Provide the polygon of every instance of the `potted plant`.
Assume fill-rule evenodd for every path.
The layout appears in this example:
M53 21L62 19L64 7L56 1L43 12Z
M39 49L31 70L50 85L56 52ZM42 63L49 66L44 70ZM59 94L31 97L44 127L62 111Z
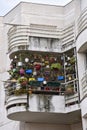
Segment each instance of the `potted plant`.
M27 90L23 88L21 88L19 89L14 91L14 94L18 96L19 95L26 94L27 92Z
M69 84L70 85L66 86L65 94L70 95L74 93L74 89L73 85Z
M51 69L59 69L59 71L62 67L60 63L52 63L51 65Z
M74 56L70 58L70 63L73 64L74 64L76 60Z
M18 80L18 83L22 84L20 85L22 86L26 86L28 82L28 79L27 78L23 76L24 77L20 77Z

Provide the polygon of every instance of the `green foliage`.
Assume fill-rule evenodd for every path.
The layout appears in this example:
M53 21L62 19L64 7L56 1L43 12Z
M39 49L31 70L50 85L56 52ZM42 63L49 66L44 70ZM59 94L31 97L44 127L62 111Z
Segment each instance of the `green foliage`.
M60 63L54 63L51 65L51 69L61 69L62 67Z
M19 83L26 82L28 81L26 77L20 77L18 80Z
M15 90L14 93L16 95L20 95L28 93L27 92L27 90L22 88L18 89L20 90Z

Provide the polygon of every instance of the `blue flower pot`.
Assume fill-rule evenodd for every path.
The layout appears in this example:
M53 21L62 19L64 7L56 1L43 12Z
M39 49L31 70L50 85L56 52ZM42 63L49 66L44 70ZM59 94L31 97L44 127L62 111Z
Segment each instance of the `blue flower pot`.
M29 69L24 72L27 74L31 74L32 73L32 69Z

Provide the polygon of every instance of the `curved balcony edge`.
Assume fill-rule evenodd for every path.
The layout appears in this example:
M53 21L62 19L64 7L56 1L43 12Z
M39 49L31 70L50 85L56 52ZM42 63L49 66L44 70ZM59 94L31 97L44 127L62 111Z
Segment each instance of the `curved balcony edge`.
M60 115L64 117L68 113L72 113L76 111L80 111L80 108L78 104L74 104L71 108L71 106L65 107L65 102L64 95L47 95L37 94L33 94L29 96L29 100L28 101L26 95L21 96L9 97L7 101L6 107L7 111L7 117L12 120L23 121L33 122L37 122L37 120L40 122L46 122L48 121L45 116L44 117L43 119L43 115L47 115L46 116L52 119L55 115L60 116ZM26 106L29 105L29 107ZM55 120L54 123L56 122ZM57 116L56 118L58 118ZM24 97L26 98L23 98Z

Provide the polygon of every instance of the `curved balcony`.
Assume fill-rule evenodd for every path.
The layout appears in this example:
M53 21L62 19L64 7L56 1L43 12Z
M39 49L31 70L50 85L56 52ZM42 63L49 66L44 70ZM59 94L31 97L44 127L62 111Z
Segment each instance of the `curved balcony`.
M59 93L54 91L55 92L49 91L51 92L47 91L43 90L44 91L36 90L32 90L32 93L28 92L29 91L31 90L28 90L27 93L23 94L22 93L22 92L19 93L20 90L11 90L9 94L8 93L7 97L8 95L6 105L7 113L7 117L10 119L16 120L20 120L22 121L27 120L28 117L28 121L33 120L34 113L35 115L34 121L35 120L36 122L38 118L36 118L37 116L41 116L41 112L42 114L46 112L53 114L52 113L56 114L54 113L63 113L64 105L64 98L63 96L59 96L58 97ZM25 118L24 114L26 115L27 112L28 116L27 114L26 119ZM58 104L55 103L58 102ZM43 120L45 121L44 118ZM42 121L42 118L41 119Z
M87 100L87 69L83 75L83 77L81 81L82 85L82 97L81 104L82 116L85 118L87 118L87 102L86 104Z
M76 100L69 99L71 96L73 98L74 98L78 92L77 88L78 86L76 74L75 70L75 66L76 62L74 54L74 50L73 49L63 54L59 53L37 52L25 50L15 52L11 54L10 55L11 62L10 65L10 70L8 70L9 75L9 79L5 82L6 102L7 116L10 119L23 121L36 122L44 122L48 122L48 117L50 118L49 122L53 122L53 123L57 122L56 120L59 122L62 122L63 118L66 117L66 113L71 111L74 115L75 110L79 113L80 111L79 107L76 107L76 109L72 109L66 111L66 105L70 106L72 102L76 105L78 100L78 95L77 95ZM68 116L68 117L67 121L72 116ZM69 101L65 100L65 96ZM55 120L53 118L55 115L56 119ZM60 115L62 116L62 120L61 117L59 120ZM71 118L69 122L72 122Z
M85 8L81 14L79 18L77 23L79 24L77 24L78 28L78 36L85 28L86 30L87 24L87 8Z
M9 29L8 34L8 43L9 43L8 47L8 51L11 53L15 52L16 51L24 50L28 49L26 50L41 51L47 51L47 52L51 51L58 52L58 49L60 52L61 48L61 42L57 36L56 37L57 33L56 29L55 27L55 31L53 27L50 31L50 28L46 29L42 28L37 28L37 25L36 28L35 28L28 26L13 26L13 27ZM37 35L38 33L38 37ZM47 36L44 36L45 35ZM53 36L50 36L51 35Z
M75 34L74 29L74 24L73 24L69 25L69 26L64 28L63 30L62 28L62 34L61 32L62 36L62 45L61 50L64 51L68 50L74 47L75 47L75 36L74 32Z
M47 86L44 86L44 90L40 90L40 88L38 87L35 88L35 86L32 90L30 89L22 89L22 91L21 92L17 85L13 89L11 86L10 90L8 86L6 86L6 101L7 117L12 120L23 121L32 122L36 122L53 123L63 123L67 124L68 123L73 123L78 122L81 120L79 119L80 113L80 108L78 106L74 105L74 110L72 106L72 111L68 106L68 109L65 109L65 105L64 92L60 91L50 90L50 91L45 88ZM72 119L73 114L76 118ZM68 112L73 112L67 115ZM11 83L10 80L9 83ZM66 122L65 120L66 117ZM58 83L57 85L59 85Z
M29 28L25 26L13 26L13 27L9 29L8 34L8 44L9 42L8 49L10 53L13 49L15 51L19 50L20 47L27 47L28 39L28 32ZM20 48L23 49L27 49L25 48Z
M87 70L86 70L83 77L81 81L82 83L82 89L83 97L84 99L87 95Z
M74 26L73 24L63 29L58 29L55 27L56 28L50 27L48 29L47 25L46 27L41 26L43 27L38 27L37 25L33 27L34 26L13 26L13 27L9 29L8 34L8 44L9 42L8 49L9 53L14 53L15 51L26 50L36 51L53 52L60 52L70 49L75 46L74 43L74 38L75 40L74 33Z

